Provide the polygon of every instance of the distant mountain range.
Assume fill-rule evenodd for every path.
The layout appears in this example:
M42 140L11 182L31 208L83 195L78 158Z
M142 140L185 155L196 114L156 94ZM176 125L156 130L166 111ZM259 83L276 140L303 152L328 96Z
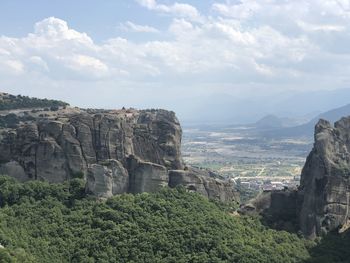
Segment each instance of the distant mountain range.
M350 103L350 88L345 89L312 91L303 91L293 92L287 91L279 93L263 93L259 91L248 96L243 96L220 93L212 94L209 96L198 94L198 97L194 97L189 99L181 99L181 103L177 100L170 97L171 101L162 102L163 107L168 108L176 112L182 124L186 126L195 124L200 125L206 124L207 125L213 124L222 126L253 123L265 116L271 114L287 117L282 120L283 127L296 126L306 122L319 114L346 104Z
M253 124L252 126L257 128L264 129L273 129L280 128L293 127L298 125L301 124L300 120L291 118L286 118L275 116L277 115L269 114L271 115L267 115Z
M314 127L319 120L320 119L324 119L329 121L333 123L345 116L350 116L350 104L334 109L328 111L320 114L313 118L309 121L300 125L290 126L288 125L292 123L285 122L286 118L280 118L276 116L271 115L266 116L255 123L254 126L255 128L260 130L264 136L271 137L298 137L302 136L311 137L313 136Z

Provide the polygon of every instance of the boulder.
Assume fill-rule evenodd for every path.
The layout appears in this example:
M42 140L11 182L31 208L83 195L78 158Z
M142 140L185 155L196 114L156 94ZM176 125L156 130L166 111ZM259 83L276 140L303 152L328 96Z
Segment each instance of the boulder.
M20 181L24 181L28 180L28 178L23 168L18 162L14 161L9 161L11 162L4 163L0 168L0 174L3 175L7 175L15 178Z
M92 164L88 166L86 182L86 191L89 193L99 197L107 198L117 194L126 193L128 189L129 183L129 176L127 171L119 161L115 160L108 160L100 164Z
M97 197L108 198L112 196L113 196L112 191L113 186L112 179L112 170L107 167L103 165L97 164L93 164L88 166L87 175L86 192L93 195Z
M133 156L128 158L128 170L130 175L129 182L129 192L134 194L138 193L149 192L154 192L159 190L163 187L167 186L169 180L168 173L166 167L158 164L147 162L142 161L138 159Z
M192 191L197 192L201 194L206 197L209 197L207 191L205 187L204 180L201 176L197 174L187 170L170 170L169 173L169 187L173 188L179 185L183 186L189 190Z
M173 188L179 185L181 185L185 187L191 191L197 192L208 198L212 199L216 199L225 202L227 202L235 200L239 200L237 193L234 189L234 184L209 176L213 175L210 171L203 169L190 168L186 170L169 170L169 187Z

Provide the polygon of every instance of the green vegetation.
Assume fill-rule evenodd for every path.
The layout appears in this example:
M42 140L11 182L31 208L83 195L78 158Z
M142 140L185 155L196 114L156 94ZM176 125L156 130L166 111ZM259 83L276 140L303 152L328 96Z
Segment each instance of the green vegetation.
M1 248L0 251L0 262L5 263L21 263L25 262L28 263L32 263L36 262L33 256L32 256L28 254L22 249L18 249L12 250L5 248Z
M35 118L29 115L19 116L13 113L11 113L4 116L0 116L0 127L3 128L16 128L19 123L22 122L29 121L33 121Z
M240 202L243 204L252 199L256 197L260 192L260 190L253 189L246 187L241 184L241 180L239 179L235 182L237 182L236 186L236 190L239 192L240 196Z
M41 99L35 98L31 98L27 96L22 96L20 95L16 96L8 94L2 94L0 97L0 110L10 110L22 108L39 108L48 107L54 110L57 110L59 106L60 107L68 106L68 104L64 102L56 100Z
M304 241L292 234L270 230L261 225L257 219L233 216L225 211L215 202L211 202L197 194L188 192L182 188L174 189L165 189L158 193L133 195L125 194L111 198L106 201L95 200L84 195L84 182L78 178L63 184L49 184L44 182L34 181L22 184L8 177L0 177L0 242L7 250L1 250L0 257L5 258L17 258L18 262L60 262L250 262L296 262L309 257Z
M76 171L78 172L73 172L72 177L73 178L83 179L84 177L84 172L80 171Z
M319 240L319 244L310 250L311 258L306 262L309 263L346 263L350 262L350 230L340 235L336 233L331 233L322 239Z
M63 184L49 184L45 182L33 181L22 184L7 176L0 176L0 243L6 248L0 248L0 262L239 262L243 263L266 262L319 262L347 262L345 261L311 261L308 248L315 259L320 259L327 251L323 246L336 246L336 252L343 253L340 242L320 243L321 248L313 247L314 243L300 239L297 235L265 228L256 218L237 216L230 212L230 206L208 200L198 194L188 192L183 188L165 189L157 193L147 193L135 195L125 194L105 200L99 200L85 195L83 179L74 179ZM327 259L335 259L334 254L329 254Z

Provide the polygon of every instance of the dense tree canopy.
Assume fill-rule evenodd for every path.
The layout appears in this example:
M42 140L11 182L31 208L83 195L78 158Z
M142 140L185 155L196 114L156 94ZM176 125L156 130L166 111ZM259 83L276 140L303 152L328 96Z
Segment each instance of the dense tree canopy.
M56 109L61 106L67 106L68 104L64 102L56 100L41 99L28 97L29 96L24 96L20 95L16 96L8 94L4 94L4 95L0 97L0 110L9 110L21 108L42 108L46 107L54 109Z
M257 219L239 216L229 213L224 205L209 201L196 193L189 193L183 188L165 189L157 193L132 195L124 194L105 200L98 200L84 195L84 183L80 178L61 184L49 184L44 182L34 181L22 184L9 177L0 177L0 242L6 249L0 249L0 262L7 262L240 262L244 263L265 262L302 262L309 258L308 247L311 243L299 238L295 234L267 229Z

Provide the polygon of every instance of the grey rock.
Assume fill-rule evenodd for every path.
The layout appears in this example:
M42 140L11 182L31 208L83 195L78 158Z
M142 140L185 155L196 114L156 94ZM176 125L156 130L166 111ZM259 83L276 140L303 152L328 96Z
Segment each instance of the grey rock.
M179 185L183 186L189 190L200 193L201 194L206 197L208 197L208 193L206 190L204 183L204 179L200 175L187 170L170 170L169 173L169 187L173 188Z
M260 193L254 198L245 203L240 205L240 207L239 211L241 214L250 215L256 215L260 214L261 215L265 214L267 210L271 207L271 196L272 192L263 192L261 193Z
M142 111L132 110L100 110L92 111L76 109L62 109L55 112L41 112L40 117L33 115L33 120L26 123L20 123L15 129L3 129L0 142L0 162L4 163L14 160L22 166L27 177L18 177L23 181L30 179L38 179L53 182L62 182L72 177L79 172L86 173L89 164L99 163L111 159L119 160L126 168L126 161L129 155L133 155L143 161L160 165L170 169L183 169L183 163L180 151L182 130L174 113L163 110L146 110Z
M91 164L88 168L87 176L86 191L87 193L92 194L98 197L107 198L113 196L112 191L113 186L112 177L112 170L105 166L98 164Z
M331 231L344 231L349 228L350 224L349 202L350 196L350 116L342 119L334 124L334 128L328 121L321 119L315 127L315 140L313 148L308 157L302 171L300 186L297 191L273 191L257 198L250 203L253 211L254 210L270 219L272 224L276 225L279 222L295 224L302 232L305 237L312 239L325 235ZM260 206L256 204L260 202Z
M234 189L234 185L232 183L228 182L215 178L210 177L211 172L210 171L192 168L187 169L189 170L169 170L169 187L173 188L179 185L181 185L185 187L189 190L197 192L210 199L216 199L225 202L236 200L236 201L240 199L237 193Z
M0 167L0 174L5 175L7 175L15 178L20 181L24 181L28 180L28 178L23 168L18 162L14 161L11 161L4 164Z
M225 201L234 199L233 187L228 183L212 178L211 172L194 170L185 171L180 149L182 132L180 124L173 112L164 110L96 110L65 107L52 112L44 109L26 110L26 119L19 118L15 125L4 125L0 130L0 170L22 181L33 180L43 180L56 183L71 179L79 174L83 174L86 181L86 191L99 197L109 197L113 195L128 192L134 193L151 192L156 191L167 185L181 184L193 189L209 198L215 198ZM25 115L20 109L11 113L20 116ZM169 169L173 180L169 182ZM5 113L0 111L0 115Z
M154 192L159 190L163 187L168 186L169 179L167 170L164 166L153 163L141 161L133 156L128 158L128 170L130 175L129 188L129 192L134 194L138 193L147 192Z
M108 160L103 162L103 164L91 164L88 166L87 175L86 191L89 193L99 197L107 198L119 194L128 192L129 182L129 176L127 171L119 161L115 160Z
M301 182L298 194L300 200L300 227L305 236L312 238L326 234L330 231L340 229L347 225L350 215L349 211L350 205L349 201L350 193L350 117L346 117L335 123L334 127L328 122L321 119L315 128L315 141L314 146L307 159L301 175Z

